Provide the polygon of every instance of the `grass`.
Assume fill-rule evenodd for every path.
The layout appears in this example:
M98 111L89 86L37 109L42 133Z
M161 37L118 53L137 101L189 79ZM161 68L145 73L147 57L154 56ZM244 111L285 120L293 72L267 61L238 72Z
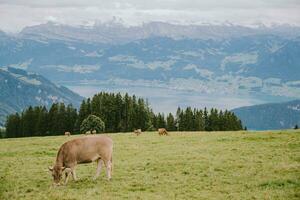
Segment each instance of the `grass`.
M113 178L109 183L103 170L98 180L94 181L92 179L96 169L96 163L78 165L77 170L79 181L75 182L71 179L67 186L52 187L52 178L46 168L53 164L58 148L66 141L79 136L35 137L31 138L9 139L0 140L0 199L39 199L67 200L76 199L114 199L243 199L300 199L300 131L276 131L274 132L174 132L169 136L160 136L156 133L144 133L138 137L132 134L110 134L114 141L114 167Z

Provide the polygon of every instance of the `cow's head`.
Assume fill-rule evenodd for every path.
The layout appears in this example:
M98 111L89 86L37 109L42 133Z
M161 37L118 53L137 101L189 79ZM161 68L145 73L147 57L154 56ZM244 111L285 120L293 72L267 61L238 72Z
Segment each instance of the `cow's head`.
M67 173L72 169L68 168L67 168L55 165L54 167L49 167L49 171L50 171L53 177L54 183L55 185L59 185L62 177L63 171L67 172Z

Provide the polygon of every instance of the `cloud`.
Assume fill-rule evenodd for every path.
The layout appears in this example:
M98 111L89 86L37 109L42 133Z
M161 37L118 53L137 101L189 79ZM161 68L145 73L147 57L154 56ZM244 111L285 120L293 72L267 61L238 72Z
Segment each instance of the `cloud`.
M47 22L48 20L60 23L74 25L91 24L96 21L106 21L110 20L115 16L122 19L125 24L130 25L135 25L151 21L163 21L181 23L211 23L228 21L233 23L242 24L258 23L260 22L268 24L273 23L286 23L296 25L300 25L300 1L296 0L254 0L250 1L238 0L209 0L205 1L185 0L154 0L150 1L132 0L93 0L89 1L77 0L39 0L41 1L29 0L25 1L21 0L0 0L0 29L14 32L19 31L26 26L34 25Z
M26 6L36 8L56 8L77 7L81 8L86 7L96 7L104 9L123 9L134 8L140 10L153 10L157 9L180 10L204 10L220 8L224 9L231 8L237 9L242 8L242 9L265 8L291 8L296 6L300 6L299 0L254 0L250 1L238 0L208 0L204 1L186 0L154 0L150 1L132 0L91 0L87 1L81 0L38 0L40 1L32 0L13 0L15 1L7 0L1 0L0 3L9 5Z

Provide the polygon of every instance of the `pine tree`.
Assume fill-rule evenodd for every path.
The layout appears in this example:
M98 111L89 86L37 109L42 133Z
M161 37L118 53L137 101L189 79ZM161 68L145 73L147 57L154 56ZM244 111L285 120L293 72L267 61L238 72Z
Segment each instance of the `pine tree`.
M177 131L182 130L181 123L182 125L181 113L181 109L182 108L178 107L176 113L176 120L175 118L176 123Z
M162 113L158 113L157 118L157 124L158 128L166 128L166 122L164 116L164 114Z
M83 100L80 106L78 118L77 127L79 127L84 119L88 116L88 111L87 107L88 107L85 100ZM94 107L93 106L93 110L98 111L98 109L97 109ZM96 96L93 97L96 98ZM96 114L95 112L94 114Z
M167 130L170 131L176 131L176 124L174 116L173 117L172 113L169 113L167 117L167 123L166 127L167 125Z
M92 113L91 99L89 97L86 102L86 114L89 115Z
M57 127L56 134L62 134L67 131L70 131L66 129L67 119L68 121L67 117L66 108L64 104L65 103L59 103L58 106L57 121L58 119L57 123Z
M204 131L204 125L205 127L204 121L203 112L202 110L198 111L200 110L196 110L194 116L195 114L195 130L198 131Z
M210 124L208 116L207 108L205 106L203 114L204 120L204 129L205 131L209 131L210 129L209 124L210 126Z
M24 133L21 135L25 137L34 135L35 129L35 122L34 124L35 120L34 111L32 107L30 105L29 107L26 111L25 109L24 115L22 121L23 121L22 128L22 132Z
M51 135L57 135L59 130L59 121L58 123L59 117L58 119L59 108L58 103L53 103L49 111L48 118L48 130L47 132Z
M209 128L206 130L211 131L219 131L219 126L218 111L216 109L212 108L210 112L210 115L208 117L208 124Z
M72 133L76 133L77 131L75 126L77 119L78 118L76 109L75 109L71 104L67 106L66 111L65 129L65 131L71 132Z
M12 137L10 138L17 137L21 137L22 135L21 125L21 121L20 117L18 113L10 115L7 118L5 128L6 126L6 137Z
M152 110L151 113L151 117L150 115L151 119L152 126L150 130L153 131L158 129L159 128L158 124L158 120L157 117L153 112Z
M48 112L45 106L44 106L40 108L40 110L37 121L36 125L37 135L43 136L46 135L49 125L48 127L48 122L47 115L48 117Z
M220 131L224 131L225 129L225 124L224 115L222 110L221 109L218 115L218 128Z
M114 131L117 132L118 132L122 131L123 127L122 126L122 118L124 110L123 109L123 104L122 95L119 93L117 93L115 101L116 110L115 117L114 127L115 127Z
M187 107L185 111L185 115L184 119L185 123L185 131L190 131L194 130L194 119L193 112L191 108L192 107Z
M130 130L129 123L129 119L130 105L130 101L128 93L126 93L124 97L123 110L122 108L123 112L123 117L121 125L122 123L122 131L124 131L125 132Z

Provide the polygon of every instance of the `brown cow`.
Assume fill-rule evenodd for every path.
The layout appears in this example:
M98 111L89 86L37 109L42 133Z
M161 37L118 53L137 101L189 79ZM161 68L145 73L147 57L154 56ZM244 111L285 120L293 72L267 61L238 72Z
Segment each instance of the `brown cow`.
M158 130L158 134L161 135L168 135L168 133L166 129L164 128L159 128Z
M98 162L96 174L94 178L95 179L98 177L101 171L102 163L104 163L106 167L107 175L109 181L111 179L112 167L113 142L111 138L101 135L103 136L88 136L74 139L67 142L62 145L59 150L56 158L56 162L54 166L49 168L52 174L54 180L54 184L59 185L63 173L64 171L66 176L65 179L65 184L67 184L70 173L71 173L74 180L76 180L75 165L83 163L89 163L94 161Z
M69 132L65 132L64 135L66 136L70 136L72 134Z
M136 129L135 128L134 133L138 136L142 133L141 129Z

